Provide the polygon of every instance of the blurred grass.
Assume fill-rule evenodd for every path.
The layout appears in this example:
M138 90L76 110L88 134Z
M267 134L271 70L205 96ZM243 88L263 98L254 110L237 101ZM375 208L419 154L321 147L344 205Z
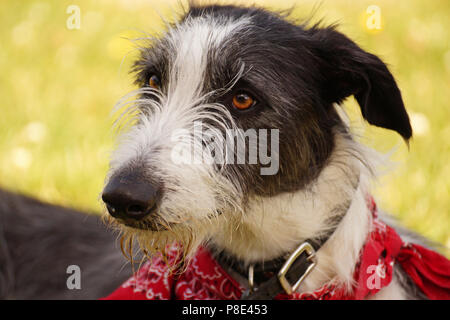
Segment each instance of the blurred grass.
M174 8L178 8L175 1L128 0L114 1L1 1L0 9L0 183L2 187L24 192L55 203L96 211L101 209L98 198L107 168L108 156L113 144L111 109L115 102L132 88L127 70L133 55L131 43L123 38L139 36L139 30L159 31L163 24L158 14L172 18ZM398 1L378 0L367 1L325 0L318 5L318 1L299 1L294 13L296 17L307 17L314 9L316 19L323 18L327 22L340 22L339 29L356 41L364 48L382 57L391 67L401 89L416 132L409 151L398 136L388 131L367 126L361 119L357 106L351 98L347 103L349 112L364 142L383 152L396 148L393 158L397 163L397 168L381 179L375 190L380 206L396 214L405 225L436 241L450 246L450 106L450 46L450 2L446 0L402 0ZM374 4L381 8L382 30L370 30L366 27L367 7ZM81 8L81 29L71 31L66 27L67 7L74 4ZM289 8L295 1L254 1L273 8Z

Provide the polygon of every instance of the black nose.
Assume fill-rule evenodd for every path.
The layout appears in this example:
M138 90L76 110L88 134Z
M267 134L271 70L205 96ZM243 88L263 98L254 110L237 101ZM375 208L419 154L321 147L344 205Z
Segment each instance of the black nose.
M103 191L102 198L106 205L108 212L115 218L131 219L140 220L156 210L157 205L160 192L158 187L153 183L148 182L138 175L128 174L130 175L119 175L111 178Z

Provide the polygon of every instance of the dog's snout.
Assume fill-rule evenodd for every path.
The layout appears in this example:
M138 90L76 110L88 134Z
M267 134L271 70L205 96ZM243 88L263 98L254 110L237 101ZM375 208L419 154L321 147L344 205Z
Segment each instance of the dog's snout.
M157 205L160 193L159 187L155 184L147 181L135 175L130 175L128 176L119 176L111 178L111 179L103 190L102 198L106 206L109 213L116 218L140 220L156 210Z

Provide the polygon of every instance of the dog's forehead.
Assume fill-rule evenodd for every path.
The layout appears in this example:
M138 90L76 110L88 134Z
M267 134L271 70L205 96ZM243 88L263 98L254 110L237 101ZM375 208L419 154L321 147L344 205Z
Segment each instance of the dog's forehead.
M294 53L289 48L295 41L295 35L292 31L296 30L292 25L279 17L267 11L252 9L222 8L220 10L190 11L177 23L167 30L156 44L149 50L153 51L147 59L147 65L159 65L162 70L158 71L165 76L165 81L175 88L188 82L192 88L193 83L203 86L217 88L229 82L245 67L245 71L256 72L274 72L288 61L293 61L293 57L285 57Z
M201 49L207 50L213 48L217 49L221 47L235 34L247 26L251 25L251 17L247 16L237 19L227 16L215 16L211 15L193 16L188 15L179 23L169 30L166 36L167 40L171 43L173 47L178 49L179 54L193 53L197 54L196 50Z
M237 20L226 16L216 17L209 15L195 17L189 16L176 26L168 31L163 41L165 48L170 50L165 58L167 61L166 66L166 70L169 77L168 81L173 88L188 85L192 87L195 83L198 85L197 89L201 90L208 79L211 79L212 66L222 69L230 69L229 51L232 46L232 42L238 35L242 35L251 24L251 17L243 17ZM239 63L232 63L238 69Z

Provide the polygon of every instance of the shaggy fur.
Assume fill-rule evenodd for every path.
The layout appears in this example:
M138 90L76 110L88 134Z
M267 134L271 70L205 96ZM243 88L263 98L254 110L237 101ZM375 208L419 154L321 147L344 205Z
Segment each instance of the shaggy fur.
M343 117L340 102L353 94L361 107L362 116L371 124L396 131L407 141L413 133L396 82L384 63L377 57L363 50L332 26L296 24L283 15L252 7L193 5L183 16L158 38L148 38L140 48L141 56L134 66L139 88L119 103L119 108L126 107L123 117L129 120L128 130L121 133L111 159L111 168L105 185L129 181L150 185L158 190L155 209L143 219L110 218L111 224L121 230L127 243L136 238L145 251L160 252L172 241L177 241L183 246L185 255L189 258L200 244L210 243L230 255L249 263L273 259L293 250L304 240L317 238L335 227L335 232L317 254L318 265L298 290L311 292L332 279L350 288L354 269L371 224L371 217L366 201L379 157L355 141ZM275 174L265 175L260 173L264 163L216 165L213 153L206 152L207 161L186 164L173 161L175 151L182 139L181 152L193 144L195 152L204 151L205 141L190 132L199 120L208 129L224 132L228 129L279 129L279 169ZM379 298L411 298L411 289L397 278L389 287L380 292ZM243 111L232 107L232 98L239 92L249 93L258 101L252 108ZM149 79L156 74L162 85L157 89L148 86ZM336 226L333 222L342 216L342 221ZM239 134L236 141L247 139ZM135 192L130 186L128 194ZM110 212L113 205L107 202ZM135 94L137 99L129 100Z

